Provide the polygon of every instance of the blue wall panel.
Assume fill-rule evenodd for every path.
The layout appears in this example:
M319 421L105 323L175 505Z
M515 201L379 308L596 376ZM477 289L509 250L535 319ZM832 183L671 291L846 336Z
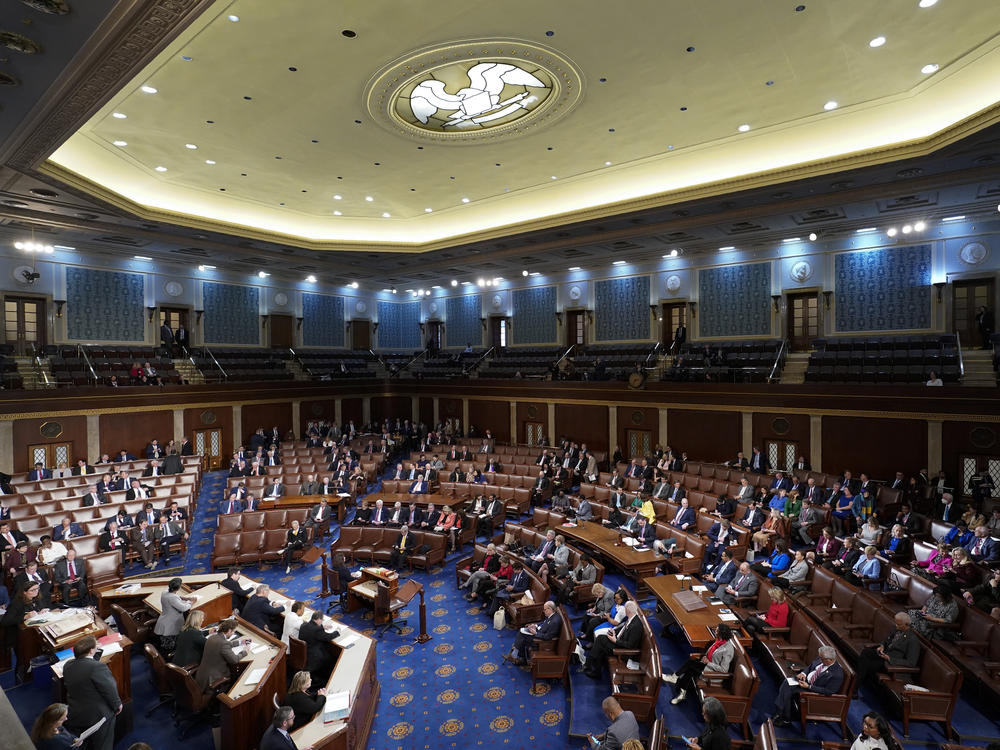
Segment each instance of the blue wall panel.
M420 302L410 302L398 303L378 301L378 325L377 336L378 348L383 349L414 350L422 347L420 327Z
M595 285L595 341L645 340L650 338L650 280L648 275L599 281Z
M699 272L699 298L698 303L699 333L701 337L771 336L771 262L705 269Z
M480 294L454 297L446 299L446 339L448 347L464 347L470 343L475 347L481 346L482 340L481 307L482 303Z
M106 271L74 267L67 267L66 272L66 300L67 336L69 340L88 341L117 341L142 342L145 337L145 322L146 318L143 276L138 274Z
M529 344L556 344L556 286L512 290L512 311L513 343L518 345Z
M847 332L926 329L931 328L931 245L925 244L895 248L887 248L840 253L835 257L835 274L836 332Z
M251 346L260 346L259 291L257 287L238 286L211 282L203 282L204 327L204 339L206 344L229 344Z
M302 325L303 335L303 347L343 347L345 341L344 298L317 294L304 293L302 297L303 321Z

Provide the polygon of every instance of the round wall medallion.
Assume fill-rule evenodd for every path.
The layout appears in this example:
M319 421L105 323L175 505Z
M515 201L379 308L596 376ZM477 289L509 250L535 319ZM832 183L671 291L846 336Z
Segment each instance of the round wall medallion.
M431 302L429 306L429 311L432 313L437 313L439 309L438 303L436 302Z
M202 424L209 425L215 424L217 420L217 416L215 412L211 410L206 410L201 413L200 417Z
M790 429L790 424L787 419L779 417L772 420L771 427L774 433L778 435L784 435L788 433Z
M633 424L638 425L642 424L644 420L644 413L640 410L634 410L631 414L631 420Z
M35 283L40 276L34 267L26 265L22 265L14 268L11 273L11 277L17 284L30 286Z
M789 271L790 278L797 283L802 283L810 279L813 274L813 270L812 265L807 261L801 260L794 263L791 267Z
M49 439L58 438L63 432L63 426L59 423L54 421L50 421L40 424L39 431L42 436Z
M529 405L526 410L527 416L532 419L537 418L537 409L534 405Z
M184 287L179 281L172 280L165 283L164 290L167 295L175 298L181 296L184 291Z
M495 294L492 299L492 304L494 308L501 308L503 301L503 297L499 294Z
M580 287L573 285L569 290L569 295L570 299L575 301L580 299L582 295L582 291Z
M356 311L359 313L365 313L367 310L367 304L363 301L358 301L355 306Z
M513 39L486 39L461 41L419 49L402 56L375 73L367 84L364 95L368 113L381 125L419 139L452 144L480 143L518 134L541 124L550 124L570 111L579 102L582 91L582 77L576 66L560 53L536 43Z
M681 284L681 280L679 276L675 274L673 274L666 277L665 282L665 288L671 293L676 293L680 288Z
M983 243L977 242L970 242L963 246L958 253L960 261L967 265L974 266L982 264L989 256L989 249Z
M285 293L279 292L274 295L274 302L276 306L283 307L288 304L288 297Z
M996 434L994 430L987 427L980 426L971 430L970 435L970 441L975 448L979 449L992 449L996 442Z
M312 402L310 406L310 411L312 415L316 417L320 417L324 415L326 410L323 404L319 402Z

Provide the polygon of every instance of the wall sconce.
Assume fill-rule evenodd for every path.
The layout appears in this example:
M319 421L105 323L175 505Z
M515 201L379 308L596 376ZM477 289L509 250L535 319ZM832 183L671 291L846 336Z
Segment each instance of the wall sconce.
M933 285L937 291L937 302L940 303L943 301L943 291L947 284L947 282L937 282L933 284Z
M266 328L268 321L269 316L265 315L262 315L264 316L261 316L262 328Z
M487 317L482 317L480 318L482 327L485 332L486 329L487 321Z
M697 303L692 301L688 303L690 312L692 318L696 317L697 313Z
M773 303L773 309L775 313L779 312L779 307L782 297L779 293L778 295L770 295Z
M593 310L586 310L589 325L593 325L594 319L594 314Z
M200 324L204 313L204 312L203 308L202 310L196 310L194 311L196 316L196 324Z
M379 322L377 321L373 323L373 327L372 328L373 332L377 332L377 330L379 326Z
M304 321L304 317L298 317L296 318L297 324L297 330L301 330Z
M154 318L155 313L157 309L155 306L150 306L146 308L148 313L148 322L152 322Z
M557 323L561 326L562 324L562 320L563 312L558 310L555 314L555 315L557 319Z
M831 291L824 291L823 293L825 309L828 310L830 309L833 292Z
M659 306L658 304L650 304L649 307L651 316L657 316L658 312Z
M55 314L57 318L61 318L63 313L63 308L66 303L66 300L54 300L54 304L56 305L56 312Z

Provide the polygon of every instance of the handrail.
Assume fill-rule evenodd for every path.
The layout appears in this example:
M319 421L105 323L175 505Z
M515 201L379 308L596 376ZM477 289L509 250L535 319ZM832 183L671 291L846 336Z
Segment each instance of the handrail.
M203 348L203 352L207 353L207 354L221 373L224 380L228 380L228 375L227 373L207 346Z
M564 359L573 351L576 345L575 344L568 347L566 351L553 363L553 366L558 366L561 362Z
M183 353L197 373L204 379L204 373L197 364L193 356L187 348L187 347L182 344L181 343L180 348L182 353Z
M644 369L650 369L649 364L650 358L654 356L661 347L661 342L657 341L653 348L647 355L644 361Z
M958 359L959 363L960 377L964 377L964 361L961 342L960 332L956 330L956 340L958 352Z
M88 355L82 345L78 345L78 353L81 355L89 370L95 386L98 382L98 377Z
M371 348L369 348L368 351L383 368L388 372L388 366L384 359L376 352Z
M788 340L782 340L781 344L771 370L767 379L768 384L775 378L775 373L781 360L785 348Z
M411 358L397 370L397 375L408 368L412 364L422 358L425 358L429 351L429 347L426 347ZM383 360L383 366L388 372L388 369Z
M469 369L469 372L477 371L482 362L492 353L494 352L496 348L495 346L491 346L486 352L477 359Z
M49 379L48 375L42 365L40 356L35 342L29 342L32 353L31 358L37 376L39 374L47 387L53 384Z

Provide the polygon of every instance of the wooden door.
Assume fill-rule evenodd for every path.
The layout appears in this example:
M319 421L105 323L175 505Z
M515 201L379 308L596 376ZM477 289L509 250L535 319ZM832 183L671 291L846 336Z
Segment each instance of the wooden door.
M161 327L165 323L175 332L182 327L188 330L188 311L186 308L164 307L159 308L160 318L160 323Z
M271 348L278 349L288 349L294 347L294 318L289 315L278 315L272 314L269 321L270 331L270 342Z
M819 308L818 293L814 292L789 294L787 298L787 334L792 351L808 351L811 347L811 343L819 334Z
M798 456L798 444L791 441L772 439L766 439L764 442L764 450L769 464L772 469L787 472L792 471Z
M371 349L371 325L369 320L353 320L351 324L352 340L352 348L355 350L361 350L366 351Z
M443 327L441 321L429 321L426 323L427 333L427 339L425 343L432 351L436 351L442 348L443 344L442 338L443 336Z
M507 346L508 329L506 317L498 316L494 316L489 319L489 346L497 348L503 348Z
M54 468L64 462L67 466L71 465L73 459L72 442L56 442L44 444L27 445L28 461L28 471L32 470L36 462L41 462L45 468Z
M195 430L193 444L195 454L202 455L202 470L216 469L222 467L223 457L223 437L221 428L211 428Z
M38 298L17 297L7 296L5 300L5 324L6 342L13 346L16 356L29 356L46 344L45 300Z
M586 311L582 310L572 310L566 312L567 322L567 335L566 344L568 348L577 345L582 346L586 344Z
M650 456L652 453L652 432L648 430L636 430L630 429L626 431L626 438L627 456L638 458Z
M956 497L968 497L972 495L972 490L969 486L970 480L978 473L989 474L994 486L992 493L993 498L1000 496L1000 459L996 456L981 455L975 456L963 454L960 458L960 467L961 473L955 493Z
M687 327L687 303L684 302L662 303L660 320L661 324L661 342L664 347L669 349L673 343L677 329L681 326Z
M545 435L545 425L541 423L531 422L525 422L524 425L525 434L524 441L526 445L538 445Z
M953 330L960 335L963 347L967 348L984 346L976 320L980 307L984 306L992 310L994 297L994 281L990 279L978 279L965 281L956 281L952 283L953 299Z

